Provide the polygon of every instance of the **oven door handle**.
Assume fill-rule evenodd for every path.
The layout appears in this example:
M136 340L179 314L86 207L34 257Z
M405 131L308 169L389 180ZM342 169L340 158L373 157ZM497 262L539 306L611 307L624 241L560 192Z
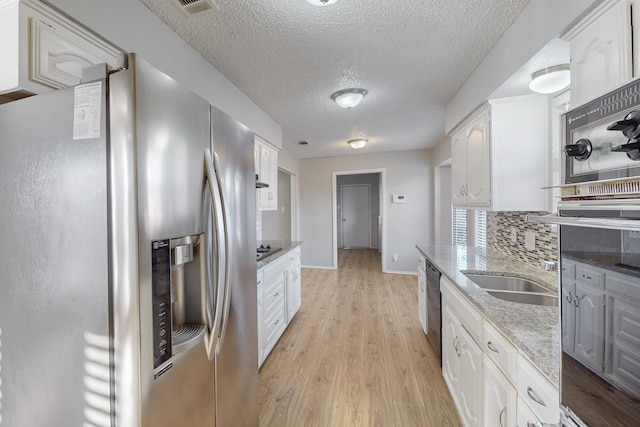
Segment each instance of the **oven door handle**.
M570 217L565 217L554 214L548 215L525 215L525 222L575 226L579 227L594 228L628 231L640 231L640 222L636 219L624 219L602 218Z

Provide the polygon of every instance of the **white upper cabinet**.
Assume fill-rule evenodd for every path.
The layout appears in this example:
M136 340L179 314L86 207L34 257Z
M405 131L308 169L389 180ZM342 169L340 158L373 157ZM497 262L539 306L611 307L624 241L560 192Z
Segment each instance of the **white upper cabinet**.
M464 208L482 208L495 211L548 211L549 200L547 192L541 188L548 186L549 126L549 110L547 97L540 95L528 95L519 97L491 100L469 119L458 126L452 135L451 149L452 163L452 202L454 206Z
M257 205L259 210L277 210L278 168L278 151L269 143L257 136L255 136L254 159L257 163L255 169L261 182L268 184L268 187L258 189Z
M632 0L609 0L604 2L569 31L562 38L570 43L571 71L571 107L574 108L598 97L630 81L633 77L632 28L631 6ZM637 66L638 55L634 55Z
M120 66L121 56L123 52L40 2L26 0L0 1L0 58L0 95L5 101L28 94L35 94L75 85L80 83L83 68L106 62L112 69Z

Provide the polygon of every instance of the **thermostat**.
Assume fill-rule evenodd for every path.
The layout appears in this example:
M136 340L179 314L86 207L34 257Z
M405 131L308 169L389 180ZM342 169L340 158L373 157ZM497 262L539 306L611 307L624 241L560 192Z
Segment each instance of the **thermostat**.
M392 195L392 203L405 203L406 197L405 195Z

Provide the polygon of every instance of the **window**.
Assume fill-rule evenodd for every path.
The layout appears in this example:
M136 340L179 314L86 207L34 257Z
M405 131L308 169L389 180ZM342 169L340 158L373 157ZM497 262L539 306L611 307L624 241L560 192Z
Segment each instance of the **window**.
M452 215L452 245L465 245L486 248L486 228L487 216L486 211L475 210L477 211L453 208Z
M453 208L452 217L452 245L467 245L467 211L464 209Z
M487 219L486 211L476 210L475 215L474 234L475 246L483 248L486 248L486 217Z

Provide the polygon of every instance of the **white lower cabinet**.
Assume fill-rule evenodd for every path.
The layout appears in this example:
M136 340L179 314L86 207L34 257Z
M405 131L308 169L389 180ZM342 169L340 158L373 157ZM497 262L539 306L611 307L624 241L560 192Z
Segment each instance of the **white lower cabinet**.
M559 390L488 320L476 309L456 287L443 277L441 283L443 313L442 332L442 372L464 427L527 427L528 422L542 421L548 423L557 423L559 418Z
M427 334L428 322L427 317L428 313L426 281L426 261L424 256L420 255L418 257L418 284L419 314L419 321L422 328L425 334Z
M300 249L296 248L291 251L282 255L275 261L258 270L257 275L257 308L258 330L258 366L260 367L273 349L291 321L301 305Z
M456 314L455 300L447 299L443 292L443 312L442 353L443 375L464 426L480 426L482 421L482 391L483 371L482 350L466 330Z
M484 396L483 425L487 427L495 426L498 427L510 427L516 425L517 392L513 386L506 378L500 370L491 360L487 355L484 359Z

